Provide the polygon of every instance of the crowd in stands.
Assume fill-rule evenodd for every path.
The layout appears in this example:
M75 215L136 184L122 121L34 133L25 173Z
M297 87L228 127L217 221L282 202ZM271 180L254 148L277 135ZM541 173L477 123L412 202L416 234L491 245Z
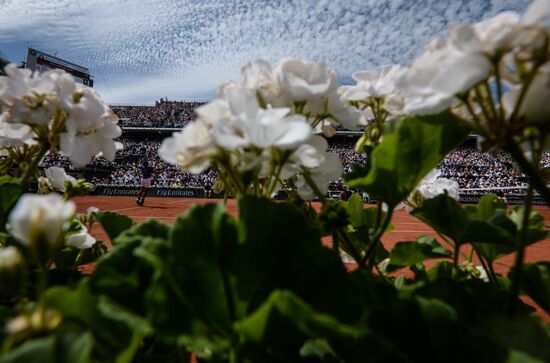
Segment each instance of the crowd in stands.
M489 153L482 153L473 147L462 147L451 152L440 164L438 168L441 172L441 176L457 181L462 189L481 188L508 187L523 187L527 186L527 179L515 165L510 155L500 151Z
M111 163L100 157L95 157L90 164L91 167L102 167L111 171L104 177L93 177L91 182L100 185L139 186L141 176L139 167L145 159L155 168L153 186L198 188L213 187L216 181L216 172L210 169L201 174L194 174L182 172L178 167L165 163L156 155L160 144L160 139L137 138L122 138L118 140L124 145L124 149L118 152L116 159ZM442 177L446 177L457 181L462 189L490 188L501 187L524 187L528 184L526 178L515 165L510 156L502 152L482 153L473 146L462 146L449 154L438 166ZM355 138L339 138L330 140L328 151L337 152L344 165L345 173L350 173L352 164L357 163L361 164L365 162L365 156L356 154L354 150ZM73 166L61 155L47 155L41 164L42 167L61 166L69 170L74 170ZM349 189L341 179L333 182L330 187L330 191L345 191ZM540 166L550 166L550 154L546 152Z
M132 127L154 127L177 128L181 128L188 122L197 118L195 111L196 108L204 104L204 102L194 102L170 101L162 99L156 102L154 106L130 106L112 105L111 108L119 117L119 125L123 127L127 126Z

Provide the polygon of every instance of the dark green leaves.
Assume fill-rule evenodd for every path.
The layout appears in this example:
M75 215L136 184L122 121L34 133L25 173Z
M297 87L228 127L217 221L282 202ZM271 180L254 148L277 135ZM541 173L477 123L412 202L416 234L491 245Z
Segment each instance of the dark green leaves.
M149 285L154 272L154 268L149 260L136 253L139 249L152 250L159 259L163 257L163 248L167 245L166 240L169 230L169 226L157 221L151 220L134 226L117 237L117 246L99 261L90 282L91 287L94 292L108 296L126 308L136 313L146 314L142 295Z
M264 304L246 318L236 323L236 329L243 341L256 344L260 343L268 345L272 344L279 345L295 341L297 335L313 338L356 338L365 333L360 329L340 323L333 316L315 311L311 306L294 294L288 291L279 291L275 290L268 298Z
M109 211L103 211L96 214L99 222L109 237L112 243L114 244L117 237L121 233L131 227L133 223L131 219L124 215L115 212Z
M112 361L119 363L130 362L141 340L144 336L144 332L122 321L122 317L112 317L104 311L101 297L91 292L87 283L83 281L74 291L64 287L51 288L47 291L46 300L48 307L55 309L62 313L66 326L75 325L81 327L83 333L88 332L94 336L94 351L98 359Z
M0 179L0 232L5 231L5 227L9 213L11 209L14 205L23 192L23 186L19 179L8 177L10 176L2 176Z
M299 210L289 205L279 204L263 199L244 198L239 201L239 222L234 221L219 205L197 206L176 220L168 239L169 254L154 264L155 272L145 295L150 320L158 333L167 338L176 338L196 347L222 354L239 334L234 328L234 322L248 319L253 312L266 304L274 290L283 289L300 298L314 310L345 323L355 321L361 313L361 298L353 295L353 284L344 269L338 255L320 245L320 232L311 221L307 221ZM142 246L134 254L154 262L156 251L143 252ZM301 345L309 337L299 334L292 338L295 344ZM246 326L252 329L253 322L260 322L259 318L248 322ZM266 307L268 311L276 308Z
M93 344L93 339L91 333L85 333L79 334L66 332L59 334L28 341L15 349L1 360L2 363L86 363L90 362Z
M542 308L547 312L550 313L550 262L539 262L537 263L527 264L523 266L521 285L522 289ZM510 271L511 278L513 278L514 270Z
M432 237L423 236L412 242L400 242L395 245L390 254L390 264L388 265L387 272L391 272L404 267L411 266L429 259L436 258L442 258L451 257L451 252L443 247Z
M419 208L414 209L411 213L437 231L449 237L459 245L471 242L481 242L508 245L513 245L514 241L514 237L509 234L508 231L494 224L476 219L470 218L466 212L456 201L444 193L434 198L426 200Z
M407 117L401 120L395 131L385 135L381 144L375 149L371 155L372 162L369 172L366 176L350 180L348 184L353 187L359 187L378 199L384 200L392 209L407 196L429 171L433 169L444 157L450 151L462 143L469 131L459 123L454 115L450 113L444 113L435 116Z

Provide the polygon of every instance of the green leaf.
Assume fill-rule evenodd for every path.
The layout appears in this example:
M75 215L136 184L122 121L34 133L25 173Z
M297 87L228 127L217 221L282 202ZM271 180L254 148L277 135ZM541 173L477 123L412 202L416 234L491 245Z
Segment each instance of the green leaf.
M387 271L391 272L404 267L411 266L429 259L451 257L452 253L444 247L432 237L420 236L417 241L407 242L400 242L395 245L390 254L390 262Z
M164 252L168 247L167 239L170 228L165 224L154 220L150 220L131 227L117 238L118 243L111 251L99 260L94 273L90 279L90 286L93 291L107 296L131 311L139 315L146 314L143 295L150 283L155 270L150 260L143 257L146 251L150 251L161 259L163 255L169 252ZM142 249L142 254L137 252Z
M48 337L37 339L27 341L9 353L0 360L1 363L56 363L55 344L56 339L55 336L48 336Z
M237 295L240 301L248 302L240 306L240 316L259 307L274 289L286 289L295 293L319 311L330 313L343 322L355 321L362 310L361 303L358 299L348 275L342 264L339 256L321 245L318 227L305 219L299 211L291 205L277 204L265 199L243 198L239 201L239 238L241 245L235 261L234 270L237 277Z
M138 347L140 342L144 336L143 332L130 326L126 322L107 316L100 308L100 298L92 293L89 288L87 281L82 281L76 290L71 290L65 287L56 287L48 289L45 297L47 306L59 310L63 315L64 319L64 323L68 324L74 322L93 335L94 339L94 351L100 358L118 363L122 363L131 362Z
M9 213L23 192L24 188L20 180L18 179L7 176L2 176L0 179L0 232L4 232Z
M493 194L486 194L480 198L480 200L477 206L466 206L465 210L470 218L488 222L492 218L493 218L498 210L506 210L507 206L505 202Z
M371 153L371 167L368 174L364 177L349 180L348 184L353 187L359 187L376 198L384 201L392 208L405 199L426 174L434 168L445 156L449 152L462 143L468 134L468 130L460 124L456 117L450 111L439 115L429 116L410 116L401 120L393 133L385 134L382 143Z
M300 357L314 357L323 360L328 357L336 358L338 362L343 362L338 357L328 341L325 339L317 338L306 341L300 350Z
M530 316L522 316L513 318L506 316L494 316L489 318L486 324L489 333L492 338L503 346L513 351L522 352L520 356L527 357L526 362L550 362L550 327L535 316Z
M340 322L332 316L316 311L312 307L290 291L274 290L264 304L246 318L235 323L235 328L240 335L242 342L266 345L277 344L277 345L292 344L307 338L356 338L364 334L363 330Z
M115 212L109 211L102 211L97 214L97 218L99 222L109 237L112 243L114 244L117 237L123 232L131 227L133 223L131 219L124 215Z
M522 289L543 309L550 314L550 262L536 262L538 263L526 264L523 267L521 285ZM516 269L512 269L509 274L510 279L512 279Z
M354 193L344 204L349 215L350 222L354 227L358 227L366 224L365 215L364 211L365 211L363 199L359 193Z
M78 334L70 332L64 332L37 339L28 340L0 359L1 363L86 363L91 362L91 356L93 345L93 339L90 333L86 333Z
M477 252L491 262L501 257L517 251L517 236L521 233L523 220L523 206L514 208L508 212L500 207L504 206L500 200L492 201L498 203L494 209L487 205L491 202L488 197L484 202L483 197L478 207L474 207L474 211L470 210L471 217L482 220L499 227L510 235L510 238L515 240L513 244L486 244L474 243L473 245ZM529 217L529 225L526 236L525 245L528 246L549 237L549 233L545 228L544 218L536 212L532 211Z
M85 363L90 362L94 342L92 334L87 332L80 335L70 334L61 334L58 338L62 343L57 348L57 352L63 357L57 361L59 362L76 363Z
M239 199L239 218L238 223L222 209L221 205L196 206L177 219L169 238L169 253L163 261L156 264L156 272L146 293L146 300L152 323L163 336L170 338L185 336L186 341L203 346L213 346L220 350L226 349L235 333L233 323L244 318L261 306L275 289L284 289L292 291L318 311L334 315L339 321L354 322L362 313L362 300L354 292L354 286L342 264L338 255L320 244L320 231L313 221L308 221L300 211L292 206L252 197Z
M437 231L449 237L456 243L460 245L466 243L478 242L499 244L513 246L515 239L508 231L501 227L491 223L476 219L469 218L468 213L453 199L446 194L442 194L424 201L422 205L411 212L411 214L418 218Z

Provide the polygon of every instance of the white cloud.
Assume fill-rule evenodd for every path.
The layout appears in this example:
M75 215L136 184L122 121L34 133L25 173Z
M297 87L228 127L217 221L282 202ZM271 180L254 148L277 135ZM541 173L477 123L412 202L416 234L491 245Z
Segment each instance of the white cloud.
M247 0L221 1L213 0L161 1L99 0L84 2L68 0L6 0L0 7L0 50L4 43L30 43L38 49L57 51L59 56L89 67L95 75L96 87L108 102L151 103L160 97L167 96L171 99L202 99L212 97L218 84L225 80L238 78L241 65L259 57L274 62L286 55L324 61L334 68L342 79L347 79L352 72L388 63L406 63L419 54L430 39L444 33L450 23L477 21L505 10L523 11L530 1L516 0L391 0L251 1Z

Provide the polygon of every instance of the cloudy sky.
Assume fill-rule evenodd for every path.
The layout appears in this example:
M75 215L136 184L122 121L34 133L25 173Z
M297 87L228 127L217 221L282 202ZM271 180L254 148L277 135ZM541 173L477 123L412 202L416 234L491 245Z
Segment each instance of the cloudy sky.
M89 68L94 76L95 87L107 102L121 104L150 104L161 97L180 100L207 100L214 97L217 85L228 79L238 79L241 65L251 60L262 58L274 63L282 57L289 56L327 62L336 71L342 83L349 83L352 72L390 63L405 64L418 55L431 38L444 35L449 24L478 21L506 10L523 12L530 0L264 0L88 0L0 0L0 56L17 63L24 59L28 45Z

